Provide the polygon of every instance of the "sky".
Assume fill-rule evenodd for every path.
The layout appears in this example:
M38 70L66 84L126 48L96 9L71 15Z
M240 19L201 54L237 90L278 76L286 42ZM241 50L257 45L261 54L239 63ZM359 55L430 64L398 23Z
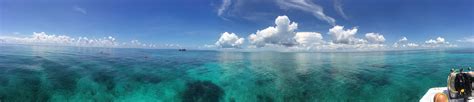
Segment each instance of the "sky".
M281 49L316 50L363 49L424 48L451 47L474 47L474 0L458 0L454 1L440 0L0 0L0 41L10 43L30 43L65 44L85 46L91 45L98 46L144 46L160 48L172 47L193 48L209 48L266 49L270 48Z

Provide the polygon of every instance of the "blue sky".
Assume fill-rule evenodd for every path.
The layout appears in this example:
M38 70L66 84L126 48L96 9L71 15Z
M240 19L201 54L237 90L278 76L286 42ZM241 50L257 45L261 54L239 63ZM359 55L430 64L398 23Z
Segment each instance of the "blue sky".
M319 32L326 41L331 39L327 31L335 25L343 26L347 29L355 27L359 30L355 36L362 38L365 33L375 32L384 35L386 45L391 45L403 37L407 37L412 42L422 43L430 39L442 37L453 44L464 46L471 46L471 43L461 41L474 35L474 0L458 0L454 1L438 0L300 0L312 5L303 9L282 3L277 0L191 0L66 0L1 0L0 5L0 34L4 36L29 36L35 32L44 32L48 34L66 35L72 37L103 37L112 36L121 41L138 40L142 42L160 44L179 44L186 47L196 47L208 44L214 44L223 32L231 32L247 40L249 35L270 26L274 26L275 17L285 15L293 22L298 22L298 31ZM324 15L334 19L336 23L332 24L312 14L315 6L322 8ZM223 6L223 2L229 2L229 5ZM219 15L219 9L225 8ZM246 41L244 45L250 45ZM306 11L308 7L310 11Z

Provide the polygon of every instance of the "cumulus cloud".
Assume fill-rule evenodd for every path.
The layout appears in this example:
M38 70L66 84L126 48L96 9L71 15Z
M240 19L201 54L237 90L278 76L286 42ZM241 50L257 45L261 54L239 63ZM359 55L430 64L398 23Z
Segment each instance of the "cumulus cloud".
M384 43L385 39L382 34L374 33L366 33L366 39L355 38L358 28L346 29L342 26L337 25L330 29L328 33L332 40L328 42L324 41L322 35L316 32L296 32L298 26L296 22L291 22L287 16L278 16L275 22L276 26L272 26L262 30L257 31L257 33L249 35L250 44L257 48L264 47L284 47L300 49L324 50L331 49L362 49L366 50L383 48L385 47Z
M441 37L438 37L434 40L432 39L425 41L425 44L429 44L433 45L440 44L447 44L450 42L445 42L445 39Z
M116 47L129 48L159 48L157 47L164 48L180 48L180 46L172 46L175 44L169 44L161 45L161 46L156 44L146 43L141 42L138 40L132 40L128 42L123 42Z
M297 32L294 38L298 44L300 44L302 46L309 46L320 45L324 43L323 38L321 34L316 32Z
M374 43L384 43L385 41L385 40L384 36L377 33L367 33L365 36L368 41Z
M335 19L331 17L326 15L322 7L314 3L309 0L277 0L277 3L281 8L286 9L295 9L300 10L311 13L314 16L321 20L323 20L327 22L332 25L335 25Z
M395 48L419 48L423 49L430 48L438 48L453 47L457 47L457 45L453 44L451 44L442 37L438 37L435 39L430 39L426 41L423 43L418 44L416 43L409 42L407 38L406 37L402 37L402 38L398 40L398 41L394 43L392 47Z
M408 47L418 47L419 45L415 43L409 43L405 45Z
M113 47L117 46L117 41L116 43L115 38L110 36L108 37L97 39L90 39L86 37L73 38L68 36L62 35L55 35L53 34L49 35L44 32L33 32L33 35L30 37L2 37L5 41L7 43L25 44L46 45L50 45L71 46L83 46L104 47Z
M240 48L241 46L244 42L244 38L239 38L236 34L232 33L224 32L215 44L217 47L222 48Z
M458 45L450 44L449 42L445 41L446 40L442 37L438 37L435 39L430 39L426 41L425 42L423 46L426 47L455 47Z
M414 45L419 46L416 44L412 43L408 43L408 39L406 37L402 37L402 38L398 40L398 41L393 44L393 47L398 48L411 47L407 45L412 45L413 46Z
M397 41L399 42L407 42L409 40L405 37L403 37L399 40Z
M250 43L248 47L249 48L274 49L286 51L296 50L297 51L360 51L383 50L392 50L388 48L423 48L446 47L455 47L455 45L452 45L443 38L439 37L434 40L430 39L423 44L412 43L407 41L409 40L405 37L403 37L393 44L393 47L387 47L385 44L386 39L385 39L384 35L377 33L366 33L364 38L357 38L356 33L357 35L358 28L354 27L352 28L346 29L342 26L337 25L330 28L327 33L331 39L325 42L321 33L315 32L297 32L298 26L297 22L293 22L286 16L278 16L275 20L275 26L271 26L267 28L261 30L257 30L257 32L249 35L248 38ZM239 40L244 38L241 38L232 33L225 32L214 45L206 45L205 47L235 48L236 46L240 46L240 42L244 42Z
M46 34L45 32L33 32L33 34L29 37L20 37L4 36L0 36L1 41L2 43L11 44L15 44L36 45L44 45L65 46L69 46L90 47L100 47L117 48L115 47L122 48L156 48L160 47L159 45L142 43L137 40L133 40L129 42L117 42L116 38L110 36L102 38L96 38L80 37L74 38L69 36L63 35Z
M256 33L252 34L249 36L249 40L251 44L256 46L257 47L263 47L267 45L275 45L292 46L296 44L296 42L293 38L296 34L295 30L297 29L298 24L294 22L291 22L287 16L278 16L275 21L276 26L271 26L267 28L262 30L258 30Z
M336 44L362 44L367 43L367 41L363 39L356 38L355 35L357 33L358 29L354 27L355 28L344 30L344 26L341 26L337 25L330 29L328 33L331 37L333 43Z
M368 33L365 35L365 39L357 38L356 36L358 29L359 28L344 29L344 26L341 26L337 25L335 26L329 30L328 34L330 35L331 39L330 43L328 43L328 48L334 49L351 50L378 50L385 49L386 45L384 44L385 40L384 36L378 33Z
M398 40L398 41L394 43L392 47L397 48L414 48L419 47L419 44L413 43L409 43L407 38L406 37L402 37L402 38Z

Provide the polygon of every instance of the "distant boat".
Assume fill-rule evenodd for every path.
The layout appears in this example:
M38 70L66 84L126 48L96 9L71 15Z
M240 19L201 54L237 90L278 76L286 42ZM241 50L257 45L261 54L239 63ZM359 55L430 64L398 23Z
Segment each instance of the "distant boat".
M186 51L186 49L178 49L178 51Z

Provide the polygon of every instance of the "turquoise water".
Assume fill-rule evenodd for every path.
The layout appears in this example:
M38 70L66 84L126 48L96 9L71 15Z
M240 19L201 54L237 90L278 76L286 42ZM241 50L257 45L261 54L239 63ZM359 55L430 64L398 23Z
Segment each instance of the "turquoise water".
M80 102L89 101L99 101L103 102L114 101L143 102L158 101L166 102L195 101L211 102L215 101L236 102L273 102L336 101L418 101L430 87L446 86L446 79L451 67L474 66L474 49L428 50L371 52L306 53L284 52L243 52L191 51L181 52L174 50L128 49L57 47L8 45L0 45L0 98L1 102L20 101L24 102L39 101L76 101Z

